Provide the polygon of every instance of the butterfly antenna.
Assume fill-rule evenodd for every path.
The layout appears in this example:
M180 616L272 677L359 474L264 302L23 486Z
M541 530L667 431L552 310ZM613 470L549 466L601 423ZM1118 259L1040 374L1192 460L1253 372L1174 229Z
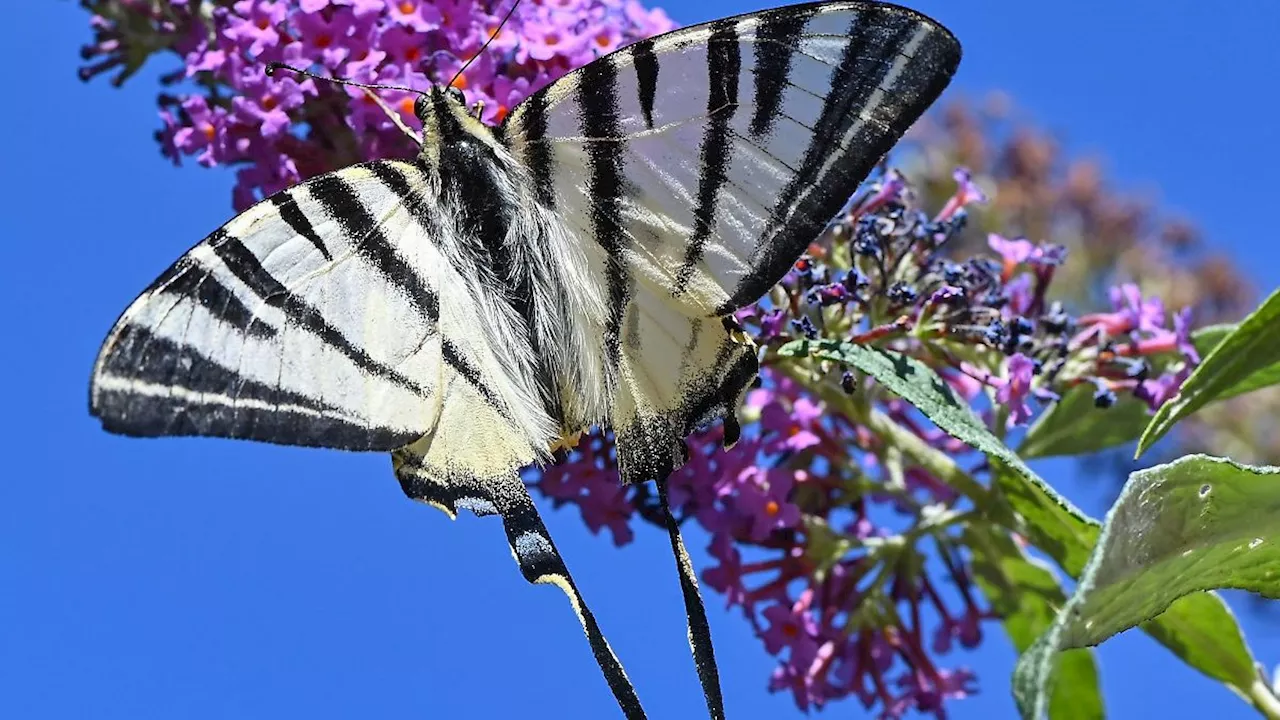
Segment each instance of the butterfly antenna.
M501 31L516 9L520 5L520 0L516 0L501 21L497 27L477 52L471 56L455 74L451 79L446 87L452 86L453 84L463 73L487 48L493 41Z
M319 75L302 69L278 62L269 62L265 71L267 76L274 76L275 72L281 69L318 80L368 89L386 89L414 93L425 97L429 97L428 93L408 87L382 84L374 84L362 83L344 79Z
M376 89L386 89L414 93L424 97L430 97L427 93L416 89L392 85L359 83L354 81L338 78L318 75L305 70L277 62L269 62L264 73L268 76L274 76L275 72L280 69L287 70L296 74L322 81L362 88L368 98L378 105L387 117L405 134L413 140L420 146L423 142L421 136L405 124L398 113L394 112L379 96L372 91Z

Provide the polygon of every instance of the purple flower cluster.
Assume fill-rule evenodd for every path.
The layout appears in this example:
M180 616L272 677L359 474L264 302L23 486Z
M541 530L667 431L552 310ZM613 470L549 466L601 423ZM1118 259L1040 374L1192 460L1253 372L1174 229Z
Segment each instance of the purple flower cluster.
M516 103L570 70L634 40L671 29L674 25L661 10L648 10L635 0L550 0L522 3L500 33L493 35L511 0L84 0L94 15L95 43L83 49L85 79L114 69L122 81L149 51L165 47L182 57L183 67L163 80L180 93L161 96L161 148L175 163L188 156L205 166L238 166L233 203L242 210L261 197L319 173L359 161L411 154L406 138L363 90L265 72L268 62L279 62L354 81L422 89L447 81L493 36L491 45L454 82L470 103L484 103L483 120L498 124ZM411 92L379 91L380 97L416 129Z
M931 425L911 406L849 368L814 376L772 351L794 338L834 338L906 352L932 365L957 396L974 404L995 428L1025 425L1042 406L1076 384L1094 382L1111 392L1124 389L1157 405L1197 361L1187 339L1188 314L1175 316L1171 332L1159 301L1143 299L1131 285L1114 291L1115 312L1075 318L1048 297L1053 277L1066 255L1061 247L991 234L987 243L994 254L956 262L947 255L948 241L965 229L969 206L986 200L967 172L960 170L955 194L933 216L918 209L915 190L892 170L855 197L769 296L736 317L765 350L761 380L742 408L743 439L723 451L719 426L689 438L690 461L668 480L673 510L711 534L708 550L715 564L704 571L702 580L744 613L769 653L780 658L769 688L789 692L803 710L850 696L891 719L912 710L944 716L944 702L976 691L972 672L938 664L955 643L972 648L982 641L981 621L992 616L972 585L959 532L966 503L958 491L922 467L902 462L889 441L868 424L867 407L943 452L961 458L971 449ZM591 433L557 465L529 478L531 483L558 504L575 503L593 531L608 527L617 545L632 539L631 521L662 522L652 490L644 486L619 489L611 437ZM1116 372L1149 357L1164 361L1180 352L1186 357L1176 371L1156 378Z

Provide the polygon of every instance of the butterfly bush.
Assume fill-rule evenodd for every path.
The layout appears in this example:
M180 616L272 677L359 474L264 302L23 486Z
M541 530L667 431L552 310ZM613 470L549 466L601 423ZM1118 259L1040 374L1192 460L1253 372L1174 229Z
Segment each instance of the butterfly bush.
M1100 311L1078 314L1063 304L1094 264L1072 266L1065 245L1042 240L1057 232L978 232L999 217L1017 220L1000 205L1015 195L996 182L995 210L984 210L988 193L963 169L943 184L925 163L921 185L886 167L854 197L768 296L736 317L761 350L762 372L740 412L743 436L727 451L718 425L689 438L689 461L668 480L671 504L681 523L704 530L711 564L701 575L703 584L744 617L778 664L767 684L806 710L848 697L890 719L914 710L943 717L946 703L977 691L976 676L951 656L955 647L976 648L996 613L976 584L968 534L978 520L970 493L903 448L916 445L968 467L978 479L990 473L985 458L933 426L920 413L858 370L807 356L805 342L837 341L896 350L926 363L1001 436L1017 433L1066 392L1088 392L1098 413L1123 400L1156 408L1171 397L1198 361L1187 308L1170 315L1160 300L1128 282L1114 282ZM160 76L158 144L167 159L237 169L232 201L237 209L301 180L357 161L412 154L410 141L365 91L264 70L273 60L356 81L422 88L451 80L495 124L522 99L570 70L629 42L673 28L666 14L631 0L527 0L495 37L506 3L399 0L81 0L92 15L93 43L83 49L85 80L105 74L119 85L154 55L176 56L176 68ZM620 486L611 434L588 432L557 464L526 479L555 505L575 507L590 530L625 546L642 523L663 524L662 509L651 485ZM410 92L380 89L377 97L415 128ZM950 116L946 120L959 159L980 160L972 137ZM462 74L454 75L490 38L493 42Z

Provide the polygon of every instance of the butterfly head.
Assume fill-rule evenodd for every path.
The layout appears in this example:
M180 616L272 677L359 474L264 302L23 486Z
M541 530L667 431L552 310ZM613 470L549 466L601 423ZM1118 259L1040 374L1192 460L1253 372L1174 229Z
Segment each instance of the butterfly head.
M457 87L450 85L441 86L437 85L418 97L414 105L415 114L422 125L425 146L428 140L439 142L453 142L468 136L484 138L492 134L479 119L483 107L477 104L468 109L463 92Z
M466 109L465 97L461 89L452 86L435 86L425 93L419 94L414 103L414 112L417 118L426 126L428 117L439 110L438 104L441 100L450 105Z

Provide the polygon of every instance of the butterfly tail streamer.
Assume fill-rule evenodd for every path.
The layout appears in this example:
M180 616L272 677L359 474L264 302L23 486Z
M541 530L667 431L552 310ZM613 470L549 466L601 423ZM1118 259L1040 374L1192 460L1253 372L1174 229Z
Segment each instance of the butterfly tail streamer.
M645 715L635 690L620 662L601 631L593 615L571 577L562 557L556 548L522 481L514 476L511 481L519 493L514 504L499 508L511 548L523 575L531 583L549 583L557 586L565 593L584 630L593 653L625 717L629 720L644 720Z
M404 491L410 498L436 507L454 517L459 509L469 509L478 516L497 515L501 517L511 551L525 579L533 584L552 584L564 592L581 624L595 658L626 720L645 720L646 716L634 687L573 580L522 480L517 474L468 482L453 481L445 483L415 467L402 455L397 457L397 473Z
M704 693L709 715L712 720L724 720L725 715L723 698L709 625L692 562L680 534L678 522L671 511L666 480L656 483L669 537L676 562L687 616L688 637L699 679Z

